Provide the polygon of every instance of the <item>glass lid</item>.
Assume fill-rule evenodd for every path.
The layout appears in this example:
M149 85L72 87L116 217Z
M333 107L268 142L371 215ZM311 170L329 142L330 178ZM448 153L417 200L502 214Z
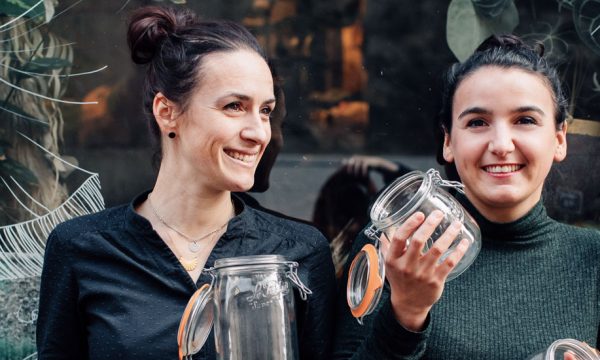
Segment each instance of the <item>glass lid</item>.
M197 353L203 346L212 328L214 319L214 307L212 287L208 284L205 284L196 291L190 299L183 313L178 332L179 358L181 360L185 357Z
M370 314L375 308L379 302L381 296L385 274L385 268L383 262L383 256L377 247L371 244L366 244L356 256L352 263L349 271L347 287L347 301L353 315L362 325L362 318Z

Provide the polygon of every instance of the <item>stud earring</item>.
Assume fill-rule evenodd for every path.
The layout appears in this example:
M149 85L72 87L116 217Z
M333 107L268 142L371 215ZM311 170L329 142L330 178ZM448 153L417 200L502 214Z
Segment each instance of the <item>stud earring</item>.
M176 137L176 133L174 132L169 132L168 135L168 137L172 139Z

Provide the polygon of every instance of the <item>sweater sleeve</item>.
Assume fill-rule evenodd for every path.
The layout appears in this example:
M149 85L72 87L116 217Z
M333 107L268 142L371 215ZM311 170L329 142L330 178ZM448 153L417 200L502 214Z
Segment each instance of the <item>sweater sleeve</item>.
M87 344L82 320L78 311L77 299L78 295L76 280L71 263L77 259L67 245L65 239L59 238L55 230L49 236L46 246L41 281L38 318L36 335L38 356L38 360L57 359L87 359Z
M299 325L299 343L301 359L330 360L331 340L333 332L333 308L335 301L335 282L334 269L330 251L326 241L320 234L320 240L315 250L307 261L306 276L299 276L303 279L308 279L305 284L312 292L305 302L301 300L301 305L304 309Z
M422 332L411 332L400 325L395 318L389 297L390 293L387 283L384 287L380 301L374 312L363 319L364 325L360 325L352 315L346 301L346 285L349 265L362 246L368 242L366 237L361 233L354 243L353 250L349 256L338 292L336 308L336 325L333 349L333 359L402 359L407 360L420 359L425 351L427 339L431 330L431 320L429 315L426 321L425 328Z

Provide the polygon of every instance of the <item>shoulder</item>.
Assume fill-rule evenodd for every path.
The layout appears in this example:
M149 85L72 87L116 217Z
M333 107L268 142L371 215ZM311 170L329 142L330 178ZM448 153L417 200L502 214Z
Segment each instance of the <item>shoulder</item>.
M124 225L126 211L129 205L123 205L116 207L106 209L96 213L80 216L61 223L55 227L50 236L51 238L60 239L64 241L70 241L71 239L102 231L108 231L113 229L122 228Z
M600 243L600 230L595 228L579 226L562 223L557 221L552 221L556 224L554 230L564 235L568 235L571 239L578 239L584 241L595 241Z
M596 255L600 256L600 230L589 227L584 227L555 222L555 226L553 230L554 236L558 236L558 240L567 246L575 249L579 249L589 255Z

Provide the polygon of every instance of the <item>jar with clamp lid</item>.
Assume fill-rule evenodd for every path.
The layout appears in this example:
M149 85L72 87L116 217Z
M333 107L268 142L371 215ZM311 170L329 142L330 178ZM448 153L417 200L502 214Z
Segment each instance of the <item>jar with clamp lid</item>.
M220 259L215 262L214 267L203 270L212 276L212 284L206 284L196 291L189 301L181 320L178 334L179 352L179 359L189 359L202 348L214 324L214 330L217 359L221 360L298 359L297 341L293 286L299 289L300 296L304 301L311 292L301 281L297 274L297 262L287 261L282 255L258 255Z
M468 250L449 275L447 281L455 278L468 268L474 261L481 248L481 237L479 228L475 221L455 198L443 188L450 187L462 192L462 183L443 180L437 170L431 169L426 172L414 171L406 174L396 180L385 189L375 201L370 212L371 224L364 232L375 243L365 245L355 257L350 267L347 286L347 301L353 315L361 323L364 316L368 315L374 310L380 299L385 279L385 272L384 261L379 244L381 235L391 241L395 230L410 216L416 212L422 212L426 217L435 210L441 210L444 214L444 218L426 243L423 251L426 252L454 221L459 221L462 225L460 232L440 260L441 262L454 251L463 238L468 240L469 244ZM411 242L409 238L407 245Z

